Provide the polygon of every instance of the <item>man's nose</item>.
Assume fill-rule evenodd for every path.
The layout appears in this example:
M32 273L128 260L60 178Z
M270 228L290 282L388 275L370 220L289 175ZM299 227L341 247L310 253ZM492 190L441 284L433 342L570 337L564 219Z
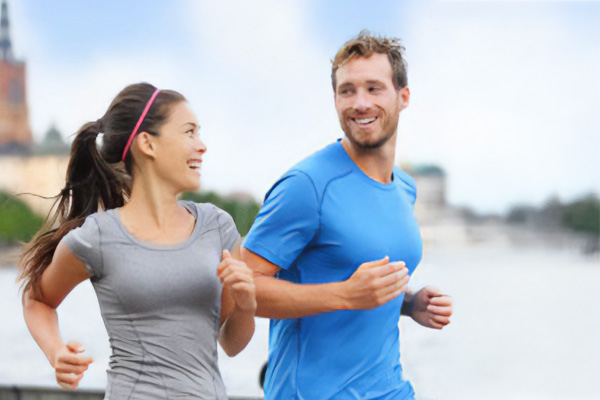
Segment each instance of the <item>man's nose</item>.
M370 97L368 93L361 89L357 91L355 98L354 105L353 104L354 109L360 112L363 112L368 110L372 107L372 103Z

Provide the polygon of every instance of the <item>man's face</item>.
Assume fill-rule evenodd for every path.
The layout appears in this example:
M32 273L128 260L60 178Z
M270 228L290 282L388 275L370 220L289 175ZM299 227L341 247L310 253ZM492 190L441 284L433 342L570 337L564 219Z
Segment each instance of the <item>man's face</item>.
M335 104L342 129L352 144L362 149L373 149L381 147L395 135L400 111L408 105L410 92L407 87L396 90L392 81L392 68L387 55L377 53L367 58L360 57L350 61L339 68L336 72L337 87L335 93Z

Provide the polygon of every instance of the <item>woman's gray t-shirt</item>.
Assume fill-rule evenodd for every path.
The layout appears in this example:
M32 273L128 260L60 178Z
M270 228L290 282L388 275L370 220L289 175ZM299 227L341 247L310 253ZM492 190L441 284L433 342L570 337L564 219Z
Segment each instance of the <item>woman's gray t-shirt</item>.
M68 233L63 239L73 254L85 264L98 299L103 319L109 336L112 351L105 399L227 399L217 362L217 338L220 326L221 286L216 273L223 249L231 249L239 237L232 218L225 212L210 204L199 204L188 201L180 201L196 218L195 230L186 241L175 245L158 245L138 240L121 224L117 209L89 215L82 226Z

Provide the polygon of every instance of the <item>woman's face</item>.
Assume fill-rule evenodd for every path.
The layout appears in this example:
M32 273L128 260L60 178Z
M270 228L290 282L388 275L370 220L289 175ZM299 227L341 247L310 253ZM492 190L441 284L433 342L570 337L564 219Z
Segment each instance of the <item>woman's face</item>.
M190 191L196 191L200 185L200 181L202 157L207 148L200 138L199 133L200 126L194 113L187 102L183 101L172 105L166 122L160 127L158 136L153 138L155 143L154 158L155 171L159 178L172 186L177 192Z

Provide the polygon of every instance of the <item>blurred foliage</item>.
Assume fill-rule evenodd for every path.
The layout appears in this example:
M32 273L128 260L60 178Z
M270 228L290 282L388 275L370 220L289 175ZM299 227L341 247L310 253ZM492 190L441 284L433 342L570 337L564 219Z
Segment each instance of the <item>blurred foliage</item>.
M600 236L600 201L594 196L589 196L565 206L562 215L562 224L571 229L591 233L597 236Z
M29 241L44 222L43 218L34 213L23 201L4 191L0 191L0 245L10 245L18 243L20 241Z
M557 197L552 197L540 208L533 207L528 205L519 205L510 209L506 217L506 222L517 224L525 224L533 227L550 229L553 228L566 228L571 230L600 236L600 199L595 195L590 195L570 203L563 204Z
M240 234L245 237L253 223L256 216L259 210L260 206L257 202L251 199L243 200L230 197L226 198L214 192L205 192L201 193L196 192L192 193L184 193L181 199L190 200L200 203L210 203L229 213L232 217Z

